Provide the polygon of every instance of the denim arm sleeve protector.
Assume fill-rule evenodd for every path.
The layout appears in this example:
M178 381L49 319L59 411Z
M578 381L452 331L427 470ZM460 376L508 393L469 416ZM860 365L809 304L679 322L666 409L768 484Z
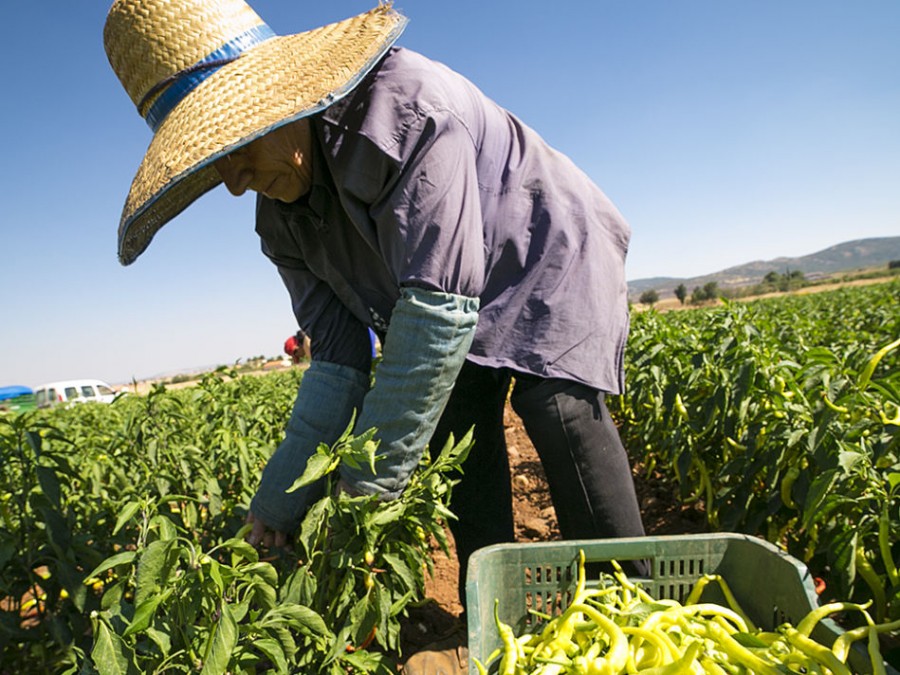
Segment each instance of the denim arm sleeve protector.
M319 443L333 444L347 428L354 410L359 410L369 384L369 374L344 365L314 360L303 376L287 427L285 437L269 460L263 472L258 490L250 505L251 512L271 529L289 533L299 525L308 507L323 495L323 482L317 483L290 493L285 492L304 471L308 459L314 454Z
M395 498L401 494L416 467L445 407L458 375L474 338L478 315L479 299L413 287L404 287L394 309L384 342L382 359L376 368L374 386L367 394L355 426L357 435L375 426L380 443L374 476L367 466L354 469L344 464L341 468L342 478L353 488L363 493L378 494L385 498Z

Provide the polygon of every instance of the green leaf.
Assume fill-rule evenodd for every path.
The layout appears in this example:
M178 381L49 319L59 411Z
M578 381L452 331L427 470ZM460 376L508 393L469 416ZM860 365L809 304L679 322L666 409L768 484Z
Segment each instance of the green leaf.
M228 669L232 654L237 644L238 634L237 625L232 615L229 605L223 602L220 607L220 615L211 632L206 650L207 656L203 664L201 675L223 675Z
M893 491L900 483L900 472L892 472L887 474L886 478L890 487Z
M175 562L170 555L175 540L151 542L141 553L137 568L135 596L135 605L141 605L148 596L156 594L167 585Z
M831 494L833 486L837 478L836 471L832 470L821 473L812 481L804 503L803 527L808 528L820 514L823 503L828 499Z
M361 650L347 654L341 656L340 663L352 666L354 672L368 673L374 675L387 675L396 671L391 666L390 660L383 654L366 650ZM345 672L345 666L341 666L341 669L334 672Z
M308 568L304 566L299 568L290 574L279 590L279 601L284 604L298 604L309 606L313 604L316 595L318 584L315 576L309 572Z
M131 564L137 554L137 551L124 551L108 558L89 573L86 578L96 577L108 570L122 565Z
M414 592L410 590L405 593L404 595L399 598L390 606L389 615L393 617L401 613L414 598Z
M457 518L456 514L454 513L448 508L441 503L435 503L434 506L435 513L446 520L456 520Z
M208 564L208 570L210 579L214 582L217 595L223 594L225 590L225 584L224 584L221 572L221 565L216 560L209 558L206 564Z
M158 514L151 519L150 523L158 528L159 536L159 540L166 540L170 541L175 540L178 536L178 531L176 527L169 518L169 517L163 514Z
M232 564L234 565L243 560L252 563L256 563L259 558L259 551L242 538L237 538L232 538L222 543L220 547L231 551L232 555Z
M306 558L311 560L315 543L324 524L326 519L331 511L331 499L325 496L310 507L301 524L299 536L300 543L303 547Z
M110 611L117 610L121 602L128 585L128 578L122 578L117 581L111 586L107 586L104 591L100 601L100 606L103 611Z
M91 657L94 666L100 675L127 675L130 670L129 666L133 659L133 653L129 646L102 621L97 621Z
M786 443L786 447L790 448L797 444L804 436L807 433L805 429L799 429L793 431L789 436Z
M417 586L414 575L404 561L396 555L392 553L384 553L383 558L392 571L402 580L406 588L413 591L417 590Z
M72 539L72 529L67 519L57 510L51 508L47 505L42 505L37 509L45 521L45 526L51 544L59 557L63 558L71 547Z
M277 604L277 594L274 586L263 584L254 584L253 589L253 596L257 606L262 609L269 609L274 608Z
M373 628L381 624L381 617L380 613L381 607L377 596L373 594L368 594L359 599L350 612L350 622L354 629L352 636L353 641L355 645L360 645L366 640Z
M112 534L114 537L134 515L141 508L141 504L137 501L133 501L124 506L118 518Z
M131 623L123 633L123 637L128 637L136 633L144 632L151 624L157 609L160 604L168 597L169 592L152 595L137 605L134 616Z
M840 531L833 539L831 554L834 560L834 568L838 576L842 578L845 584L851 584L855 578L856 574L856 566L855 555L858 544L858 532L854 529Z
M404 514L406 506L401 500L394 500L380 503L369 519L367 524L378 531L388 525L398 521Z
M289 630L285 625L271 625L266 627L266 632L274 636L278 641L285 653L292 657L296 652L298 645L296 639L295 634Z
M317 481L329 473L329 469L334 459L329 455L318 453L310 457L303 473L285 492L291 493L301 488L309 485Z
M276 625L280 623L287 622L307 633L319 636L330 637L331 633L321 616L312 609L301 605L281 605L266 613L261 625Z
M164 658L169 656L171 649L171 638L169 634L162 630L158 630L151 626L144 632L157 647Z
M380 442L371 440L365 443L364 448L369 468L372 474L376 474L375 460L376 462L376 455Z
M26 441L33 451L36 459L40 458L42 450L42 437L38 432L30 430L25 432Z
M471 427L468 431L458 443L454 443L454 438L452 433L448 438L438 457L429 469L424 473L427 475L433 471L442 473L452 470L462 471L462 467L473 445L473 437L474 427Z
M209 500L208 507L210 516L216 516L221 513L223 501L222 499L221 488L218 481L214 476L210 476L207 480L206 485L206 489Z
M195 504L193 501L189 501L183 506L181 514L183 523L189 530L193 530L197 526L198 520L198 512Z
M262 638L254 641L253 646L265 655L274 664L276 673L287 673L289 670L284 649L280 642L271 638Z
M44 494L56 508L60 508L60 485L59 478L55 470L48 467L38 466L36 470L38 481Z
M838 457L838 462L841 468L844 470L845 474L850 474L857 465L862 461L866 459L862 453L844 449L839 452Z

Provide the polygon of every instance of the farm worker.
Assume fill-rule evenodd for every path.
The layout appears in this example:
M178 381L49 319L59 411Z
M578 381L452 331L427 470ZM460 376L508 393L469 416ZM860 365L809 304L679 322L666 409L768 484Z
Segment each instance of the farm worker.
M294 335L288 337L284 344L284 353L291 357L292 363L297 364L304 359L309 359L311 355L311 341L309 337L302 329L298 329ZM372 358L377 357L377 338L373 331L369 329L369 334Z
M159 228L220 182L234 195L257 192L256 227L264 254L274 263L288 291L299 326L311 337L312 362L302 381L284 439L267 464L251 506L251 543L283 544L321 491L321 486L286 494L319 442L334 442L357 410L356 432L377 428L381 454L376 473L342 466L341 481L346 490L392 499L401 494L427 445L439 449L451 432L459 440L474 424L476 441L451 505L459 520L451 524L463 575L469 555L480 546L514 539L509 465L504 440L503 411L508 392L543 463L562 534L565 538L638 536L644 533L628 460L604 402L606 395L621 393L628 320L624 263L631 231L617 209L586 175L535 132L451 69L396 44L407 20L387 5L320 29L278 37L243 0L115 0L103 33L110 63L154 135L128 195L119 226L118 255L127 266L144 251ZM370 389L371 344L368 327L382 340L382 358Z
M310 358L311 354L310 348L311 340L301 328L296 333L288 337L284 344L284 353L291 357L292 364L298 364L301 360Z

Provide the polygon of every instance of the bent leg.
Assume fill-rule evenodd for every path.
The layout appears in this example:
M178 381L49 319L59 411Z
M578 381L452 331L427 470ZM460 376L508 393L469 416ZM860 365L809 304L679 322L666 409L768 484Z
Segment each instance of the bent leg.
M522 419L526 430L538 453L547 476L550 492L564 539L644 536L644 531L628 457L606 407L603 392L572 381L517 375L512 398L513 408Z
M460 567L459 586L461 600L465 605L465 582L468 559L478 548L492 544L513 541L514 535L510 473L503 424L503 413L510 380L506 372L479 366L466 362L461 371L445 410L431 439L430 447L432 452L439 452L451 432L458 442L474 424L474 445L464 464L460 483L454 486L450 508L459 519L448 524L453 535Z

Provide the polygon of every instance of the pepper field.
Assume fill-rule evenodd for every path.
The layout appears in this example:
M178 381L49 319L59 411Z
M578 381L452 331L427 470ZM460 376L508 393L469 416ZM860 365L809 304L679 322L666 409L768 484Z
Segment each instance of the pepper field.
M634 316L628 351L626 396L609 399L625 442L648 465L673 476L682 499L702 502L712 530L754 533L783 546L826 580L829 593L844 598L871 597L879 620L900 618L900 544L900 443L900 281L882 284L677 312L644 312Z
M326 498L301 531L296 549L265 560L239 536L261 466L279 442L301 374L295 371L236 378L226 371L209 374L198 386L175 391L158 386L145 396L125 396L110 405L90 404L0 417L0 673L303 672L394 672L393 656L399 651L398 623L408 606L422 599L431 537L442 537L454 472L469 448L465 439L425 466L402 502L382 504L363 498ZM900 422L900 281L876 285L666 313L635 313L627 355L627 394L607 399L627 447L649 469L671 476L683 500L701 503L712 530L755 533L786 548L825 580L828 597L871 602L879 622L900 619L900 448L896 437ZM330 480L339 461L370 461L375 447L367 437L347 438L334 452L323 448L313 472Z

